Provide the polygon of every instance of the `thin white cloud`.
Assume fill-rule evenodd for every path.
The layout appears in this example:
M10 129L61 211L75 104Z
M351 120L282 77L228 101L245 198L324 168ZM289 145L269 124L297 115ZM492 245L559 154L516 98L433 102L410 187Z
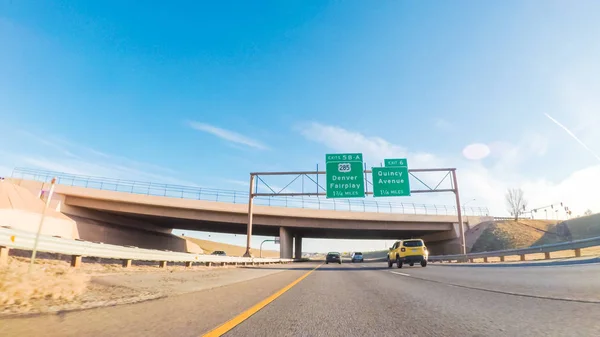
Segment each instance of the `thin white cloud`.
M81 171L75 168L76 166L58 162L59 161L54 160L50 160L46 158L39 156L35 157L27 156L21 156L20 158L22 163L29 167L39 168L44 170L53 171L60 173L66 173L71 174L82 175L86 173L85 171Z
M429 153L423 152L409 152L405 147L394 144L380 137L374 136L366 136L358 132L349 130L336 126L331 126L314 122L301 126L299 129L300 133L306 138L312 141L323 144L330 149L340 152L359 152L364 154L365 160L369 165L376 166L385 159L392 158L408 158L410 167L419 168L438 166L441 165L440 158Z
M489 147L490 151L486 164L489 170L501 176L506 180L512 180L519 179L523 172L528 172L526 168L527 164L534 158L542 157L547 154L549 141L548 137L540 133L529 130L520 137L512 135L511 138L516 138L512 141L495 141L485 144Z
M528 133L525 138L525 141L528 145L528 150L533 154L539 156L543 156L547 153L548 149L548 142L549 142L548 138L538 133L532 132L534 133Z
M600 67L597 66L597 62L592 53L587 60L583 59L563 67L556 93L559 100L559 105L556 113L550 112L555 116L558 114L569 119L570 129L586 142L592 144L600 141L600 133L596 132L600 124L600 100L597 93L600 91L600 83L598 79L600 76Z
M495 142L488 145L496 162L487 163L462 159L460 152L443 157L433 154L416 154L401 146L378 137L369 137L357 132L338 127L312 123L305 126L299 130L308 139L322 144L329 150L343 152L362 152L366 158L386 158L406 156L411 167L438 167L449 166L456 167L458 176L461 199L468 200L475 198L477 202L468 205L488 207L492 215L507 216L504 195L508 187L521 186L530 205L545 205L563 201L576 214L582 214L587 209L600 209L600 197L596 192L600 187L600 165L573 172L568 176L558 181L552 181L538 174L534 177L524 177L517 164L526 164L528 160L536 160L532 156L546 153L547 140L543 137L525 135L517 145L506 142ZM403 198L395 198L394 202L453 205L452 195L446 196L437 193ZM418 166L412 165L419 162Z
M47 135L40 137L28 131L20 130L16 134L22 135L44 146L57 152L56 155L60 155L69 159L75 159L80 160L84 163L88 161L95 162L119 163L121 165L120 169L127 170L131 170L131 167L142 170L148 170L159 171L165 174L177 174L174 170L150 163L138 161L128 158L112 154L108 154L85 145L71 141L62 137L54 135ZM51 166L51 163L46 164Z
M50 137L49 143L51 143L56 148L64 147L63 151L67 152L72 151L81 155L79 156L72 156L80 159L88 158L101 159L102 163L107 161L110 163L120 163L114 168L125 170L132 170L132 167L141 169L135 172L138 172L149 170L162 172L164 174L176 174L177 172L169 168L167 168L157 165L145 162L138 161L128 158L112 154L108 154L85 145L73 142L62 138L54 137Z
M22 167L80 175L103 177L125 180L144 181L191 186L195 186L194 183L177 177L178 173L171 169L156 165L102 152L86 146L52 135L41 137L26 131L17 131L13 135L14 144L34 141L33 145L39 145L27 148L7 147L3 149L0 159L0 166L11 167Z
M249 186L249 181L245 181L232 179L224 179L224 182L234 185L241 186L248 188Z
M225 140L230 142L244 145L250 147L262 150L266 150L269 148L261 142L257 140L250 138L239 133L214 126L209 124L191 121L189 124L193 129L211 134Z
M397 158L407 158L410 168L424 168L441 167L446 166L445 160L438 156L424 152L410 152L404 147L390 142L380 137L372 136L366 136L358 132L349 130L336 126L324 125L316 122L303 125L299 129L300 133L306 138L312 141L323 144L331 151L339 153L345 152L350 153L362 153L367 167L378 166L386 159ZM430 187L435 187L445 175L448 172L432 172L419 174L419 179ZM426 189L427 187L420 182L414 181L416 189ZM447 201L436 199L436 203L447 203ZM414 200L425 200L426 198L415 197ZM367 183L369 189L372 187Z
M28 131L24 130L18 130L17 132L33 140L42 145L60 152L67 157L78 158L78 156L59 144L56 140L51 140L50 137L41 137L34 134Z
M569 129L565 126L552 117L546 113L545 112L545 116L551 120L553 122L560 127L575 140L587 151L599 161L600 161L600 155L599 155L590 148L581 140Z
M158 172L154 171L137 169L132 167L129 167L117 162L100 161L88 159L76 159L56 157L50 158L38 155L22 155L17 157L18 166L51 171L58 173L62 173L78 175L109 178L145 182L151 182L161 184L171 184L189 186L196 186L195 183Z

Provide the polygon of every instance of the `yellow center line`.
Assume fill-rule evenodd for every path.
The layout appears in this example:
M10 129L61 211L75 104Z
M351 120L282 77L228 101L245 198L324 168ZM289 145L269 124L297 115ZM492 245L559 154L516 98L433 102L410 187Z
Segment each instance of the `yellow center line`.
M294 281L278 291L237 316L212 330L201 336L203 337L217 337L221 336L229 331L235 327L272 302L294 286L304 279L322 265L321 264L306 273L299 278Z

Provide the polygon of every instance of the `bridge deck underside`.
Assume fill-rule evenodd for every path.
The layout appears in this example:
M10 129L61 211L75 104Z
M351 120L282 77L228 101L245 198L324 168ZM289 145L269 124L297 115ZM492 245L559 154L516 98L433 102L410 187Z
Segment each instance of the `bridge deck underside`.
M351 239L399 239L415 237L421 237L425 235L434 233L439 231L412 229L408 230L400 228L396 229L377 230L365 228L316 228L288 227L293 235L297 234L306 238L328 238ZM148 223L157 226L167 228L236 234L246 234L247 228L245 224L226 222L218 222L167 217L162 217L128 213L100 211L110 214L115 214L126 218ZM279 236L279 226L265 225L258 223L254 223L253 228L253 235L268 236Z

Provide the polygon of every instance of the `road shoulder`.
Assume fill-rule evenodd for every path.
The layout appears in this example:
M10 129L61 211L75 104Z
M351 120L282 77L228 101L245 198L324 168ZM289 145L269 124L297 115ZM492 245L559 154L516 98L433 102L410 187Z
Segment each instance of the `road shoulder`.
M182 294L140 303L78 311L55 315L44 315L33 317L22 317L2 320L3 329L0 336L108 336L174 335L179 336L198 336L231 319L296 279L306 272L305 268L286 268L282 266L276 269L284 272L272 273L266 276L191 293Z

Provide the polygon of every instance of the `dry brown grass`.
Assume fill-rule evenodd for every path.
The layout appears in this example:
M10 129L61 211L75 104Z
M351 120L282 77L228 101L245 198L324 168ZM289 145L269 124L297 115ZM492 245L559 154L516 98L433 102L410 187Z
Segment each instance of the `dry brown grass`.
M85 262L77 269L71 268L69 261L58 259L56 254L40 253L44 258L37 258L33 273L28 275L29 258L22 256L10 256L8 265L0 269L0 316L27 313L51 313L66 310L74 310L130 303L156 298L163 296L164 282L171 282L174 273L178 273L175 282L187 274L200 273L200 276L209 276L219 271L236 268L236 266L208 267L198 264L188 268L183 264L170 264L165 268L159 268L156 262L137 261L140 265L134 265L126 269L121 266L120 261L116 261L103 259L101 263L96 262L94 258L87 258L89 262ZM140 289L102 282L105 277L119 276L126 280L140 274L145 274L148 280L144 281ZM197 282L197 278L186 276L189 282Z
M488 226L474 243L470 252L476 252L502 250L509 249L530 247L548 233L545 232L553 232L553 222L546 220L522 220L516 221L509 220L505 221L498 221Z
M551 231L553 224L554 223L546 220L520 220L517 222L510 220L505 221L496 222L496 229L505 233L507 237L514 246L516 248L526 247L530 246L543 237L546 231Z
M587 238L600 236L600 214L592 214L594 215L580 217L569 220L566 222L572 235L574 240Z
M242 256L246 253L246 248L241 246L237 246L228 244L205 240L189 237L184 238L194 243L195 243L203 249L205 254L210 254L214 251L219 251L217 250L225 251L228 256ZM263 257L279 258L280 253L278 251L266 250L263 249L262 254ZM259 249L253 249L253 255L258 256L259 254Z
M53 265L35 265L31 273L28 273L28 264L12 261L9 264L0 268L0 312L23 311L40 307L71 302L84 293L91 278L87 275L79 273L67 266Z
M206 267L201 263L196 263L191 267L186 267L184 262L178 263L169 262L165 268L160 268L157 261L140 261L134 260L129 268L123 268L121 260L111 259L102 259L90 257L84 257L80 268L76 269L77 273L81 273L91 276L98 276L127 273L127 274L152 272L153 273L169 273L179 271L185 271L217 268L216 266L210 267ZM47 266L70 270L76 270L70 267L70 256L63 256L60 258L56 254L39 252L37 255L36 264L36 268L44 268ZM10 256L9 258L12 264L29 264L31 252L19 252L21 256ZM219 269L238 268L232 265L218 266ZM11 254L16 251L11 249Z

